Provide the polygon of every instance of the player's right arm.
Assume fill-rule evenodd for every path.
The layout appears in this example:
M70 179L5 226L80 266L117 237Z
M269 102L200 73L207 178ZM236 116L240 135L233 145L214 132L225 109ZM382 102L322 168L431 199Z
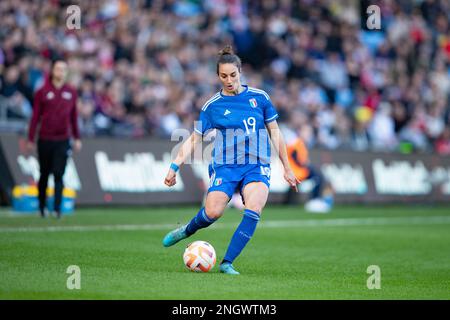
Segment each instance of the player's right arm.
M42 89L41 89L36 92L36 93L34 97L33 104L32 116L30 120L29 128L28 133L28 137L26 147L28 152L34 151L35 147L35 137L41 114L42 93Z
M177 155L170 168L166 176L164 183L170 187L176 184L176 170L174 168L180 167L193 152L195 150L196 146L200 144L202 140L202 135L194 131L189 138L185 141L179 150Z
M213 128L213 125L211 121L210 117L206 111L207 107L214 101L213 98L206 102L201 111L199 117L199 121L195 122L194 132L191 135L183 144L180 149L174 161L173 161L165 179L165 184L170 187L176 184L176 173L180 167L193 152L196 146L202 142L203 136L208 130Z

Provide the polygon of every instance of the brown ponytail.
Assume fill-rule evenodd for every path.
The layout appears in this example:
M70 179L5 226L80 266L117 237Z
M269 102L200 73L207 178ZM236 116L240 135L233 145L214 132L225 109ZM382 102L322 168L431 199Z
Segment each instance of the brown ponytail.
M240 73L242 62L241 64L241 59L235 54L231 45L226 45L219 53L219 58L218 58L216 70L217 74L219 74L219 65L228 63L236 65Z

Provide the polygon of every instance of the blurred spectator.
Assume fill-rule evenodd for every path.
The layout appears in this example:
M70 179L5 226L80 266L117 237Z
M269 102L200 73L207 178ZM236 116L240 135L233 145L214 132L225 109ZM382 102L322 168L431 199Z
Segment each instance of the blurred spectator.
M450 155L450 128L448 127L444 129L444 130L438 139L436 140L435 144L435 148L438 154L443 155Z
M302 127L298 129L308 133L308 147L363 150L373 149L387 151L399 150L402 143L409 143L419 152L433 151L445 143L450 121L450 2L446 0L393 1L381 0L382 30L361 30L359 1L288 0L278 1L238 0L198 1L185 0L89 1L83 0L78 3L82 10L81 30L68 30L65 21L66 2L46 1L2 0L0 4L0 129L11 118L26 123L31 114L31 96L41 86L49 68L51 58L64 57L72 70L69 81L78 91L79 125L83 136L113 135L123 137L170 136L175 128L191 128L203 103L217 90L214 55L227 43L232 43L243 59L247 84L267 90L277 107L281 123L298 116Z
M369 128L369 133L371 140L373 148L378 151L393 151L397 144L395 133L395 126L394 121L391 115L391 106L388 102L383 102L380 106L374 115Z

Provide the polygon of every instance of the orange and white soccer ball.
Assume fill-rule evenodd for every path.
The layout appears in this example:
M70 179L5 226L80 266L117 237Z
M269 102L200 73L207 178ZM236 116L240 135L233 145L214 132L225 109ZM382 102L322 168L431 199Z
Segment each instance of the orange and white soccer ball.
M186 267L192 271L199 272L207 272L211 270L214 266L216 262L216 254L215 250L212 245L207 242L203 241L196 241L191 243L187 246L183 255L183 259Z

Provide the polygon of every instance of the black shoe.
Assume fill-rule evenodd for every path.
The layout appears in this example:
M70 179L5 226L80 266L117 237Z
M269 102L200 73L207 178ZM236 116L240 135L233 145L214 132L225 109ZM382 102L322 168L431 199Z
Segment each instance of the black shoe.
M41 208L43 209L39 209L40 216L41 218L45 218L47 216L47 212L45 208Z

